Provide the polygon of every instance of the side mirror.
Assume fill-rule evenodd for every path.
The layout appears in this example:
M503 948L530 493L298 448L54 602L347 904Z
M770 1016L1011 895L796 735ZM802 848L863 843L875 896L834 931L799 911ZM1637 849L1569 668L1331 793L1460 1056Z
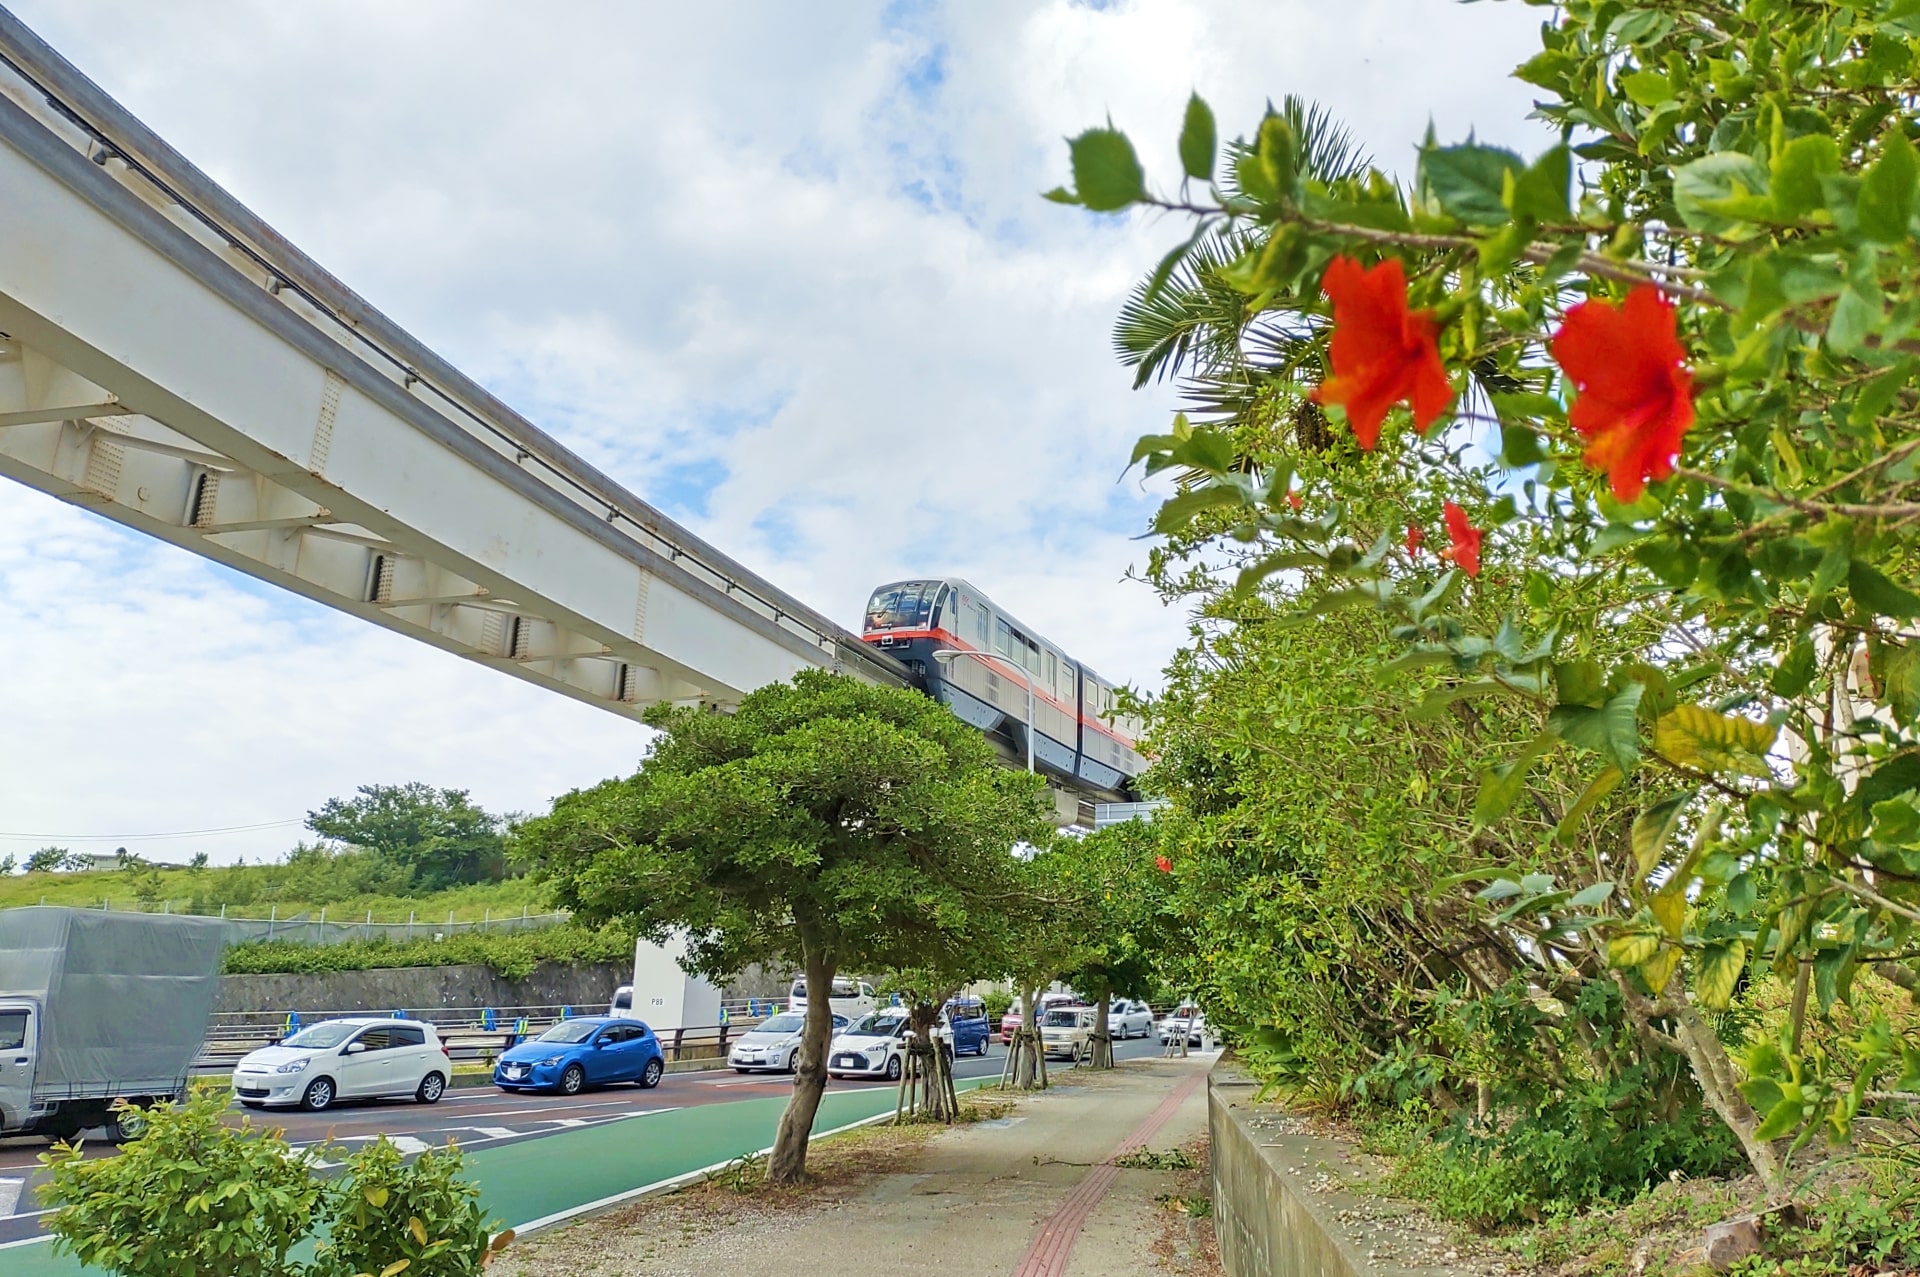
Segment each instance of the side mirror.
M360 1041L355 1041L348 1044L344 1049L344 1054L351 1055L365 1053L368 1049L367 1043Z
M593 1045L596 1050L603 1049L609 1045L608 1039L603 1038L596 1038Z

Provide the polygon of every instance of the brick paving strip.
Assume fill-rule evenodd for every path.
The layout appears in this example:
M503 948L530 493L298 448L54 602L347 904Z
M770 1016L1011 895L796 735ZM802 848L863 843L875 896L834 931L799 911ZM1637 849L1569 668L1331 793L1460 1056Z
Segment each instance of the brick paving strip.
M1167 1097L1100 1165L1093 1167L1060 1204L1054 1213L1043 1223L1014 1272L1013 1277L1064 1277L1074 1244L1088 1217L1103 1199L1120 1172L1113 1161L1143 1147L1164 1127L1188 1097L1204 1083L1207 1075L1200 1073L1183 1080Z

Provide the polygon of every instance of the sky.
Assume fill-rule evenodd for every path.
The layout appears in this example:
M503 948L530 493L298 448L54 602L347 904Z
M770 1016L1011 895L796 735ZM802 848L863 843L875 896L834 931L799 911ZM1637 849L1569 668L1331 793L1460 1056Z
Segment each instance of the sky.
M1134 438L1163 429L1176 397L1166 386L1137 392L1110 352L1110 324L1127 290L1183 233L1165 219L1099 217L1037 197L1067 178L1065 137L1109 118L1138 145L1152 185L1177 185L1176 134L1189 91L1211 101L1225 137L1253 132L1265 102L1292 91L1328 106L1388 171L1407 174L1425 129L1537 151L1549 143L1511 69L1535 49L1541 8L1444 0L874 0L679 5L581 0L564 5L437 0L0 0L125 106L348 285L553 435L725 551L852 628L873 585L910 576L959 575L1106 677L1151 689L1187 622L1128 577L1158 495L1122 473ZM0 857L51 842L167 860L276 857L300 837L303 814L360 784L416 781L469 790L490 811L523 812L638 764L646 729L309 603L20 487L1 485L0 508Z

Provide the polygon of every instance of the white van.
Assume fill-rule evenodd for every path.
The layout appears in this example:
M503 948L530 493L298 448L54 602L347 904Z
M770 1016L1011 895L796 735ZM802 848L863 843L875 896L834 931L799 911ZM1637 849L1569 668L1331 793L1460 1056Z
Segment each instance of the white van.
M846 977L834 977L830 994L830 1006L834 1014L844 1016L851 1020L858 1019L876 1010L876 994L870 982ZM790 987L789 1011L804 1012L807 1008L807 984L804 976L795 976Z

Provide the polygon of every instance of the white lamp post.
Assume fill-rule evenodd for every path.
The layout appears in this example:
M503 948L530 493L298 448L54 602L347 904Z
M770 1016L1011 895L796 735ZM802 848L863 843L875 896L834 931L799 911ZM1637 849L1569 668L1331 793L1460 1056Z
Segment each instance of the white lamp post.
M1019 671L1024 681L1026 693L1026 738L1027 770L1031 773L1035 771L1034 758L1034 736L1035 732L1033 674L1007 656L996 653L962 649L938 649L931 654L936 661L948 662L957 657L967 657L982 661L1000 662L1010 668Z

